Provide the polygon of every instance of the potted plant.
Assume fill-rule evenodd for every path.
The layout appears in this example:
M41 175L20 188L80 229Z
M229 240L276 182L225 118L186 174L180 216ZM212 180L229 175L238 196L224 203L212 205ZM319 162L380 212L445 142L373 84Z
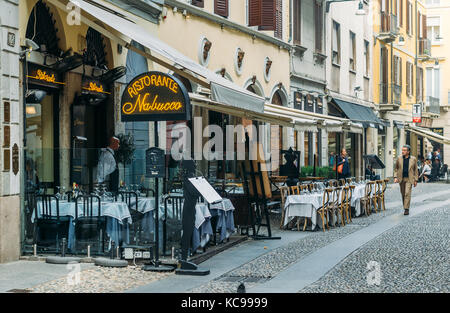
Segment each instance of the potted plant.
M123 164L124 172L124 177L126 177L125 174L126 166L127 164L131 164L134 159L134 153L136 149L134 142L134 138L130 133L128 134L119 134L117 137L120 141L119 149L115 152L117 162L121 163Z

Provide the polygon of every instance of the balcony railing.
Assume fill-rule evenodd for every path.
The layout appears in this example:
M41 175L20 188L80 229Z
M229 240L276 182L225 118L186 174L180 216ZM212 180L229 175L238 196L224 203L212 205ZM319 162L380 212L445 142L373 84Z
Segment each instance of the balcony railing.
M425 111L430 113L439 114L440 114L440 100L441 99L430 96L426 97L426 102Z
M400 85L394 84L380 83L379 86L379 93L381 109L387 111L397 110L401 106L402 86Z
M426 38L422 38L418 40L418 53L419 57L431 57L431 40Z
M397 24L397 16L388 13L382 12L381 13L381 27L380 34L388 35L392 35L394 36L398 35L399 31Z

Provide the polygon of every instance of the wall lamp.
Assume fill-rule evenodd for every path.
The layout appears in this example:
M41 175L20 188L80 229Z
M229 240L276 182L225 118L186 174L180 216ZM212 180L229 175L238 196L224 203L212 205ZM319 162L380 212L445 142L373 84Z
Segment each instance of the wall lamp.
M355 0L332 0L326 2L326 13L329 13L330 7L331 4L337 2L342 2L357 1ZM358 10L356 11L356 15L364 15L366 14L364 10L364 5L362 1L363 0L360 0L358 6Z

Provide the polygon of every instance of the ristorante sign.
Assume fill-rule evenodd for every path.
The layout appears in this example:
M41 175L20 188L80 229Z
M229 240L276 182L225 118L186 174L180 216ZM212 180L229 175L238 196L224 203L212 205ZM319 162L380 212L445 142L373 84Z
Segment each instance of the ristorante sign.
M163 121L190 120L190 101L188 93L185 87L176 77L160 72L147 72L136 77L128 84L122 96L121 105L121 121Z

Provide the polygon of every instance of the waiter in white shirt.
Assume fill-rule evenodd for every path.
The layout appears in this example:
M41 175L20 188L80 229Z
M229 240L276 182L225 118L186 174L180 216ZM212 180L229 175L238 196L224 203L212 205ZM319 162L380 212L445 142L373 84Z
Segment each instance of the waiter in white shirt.
M118 192L119 182L119 171L117 163L115 157L114 152L118 150L120 141L117 137L111 137L109 141L109 146L101 150L101 152L97 169L97 180L98 184L103 184L107 179L109 182L109 191L114 192Z

